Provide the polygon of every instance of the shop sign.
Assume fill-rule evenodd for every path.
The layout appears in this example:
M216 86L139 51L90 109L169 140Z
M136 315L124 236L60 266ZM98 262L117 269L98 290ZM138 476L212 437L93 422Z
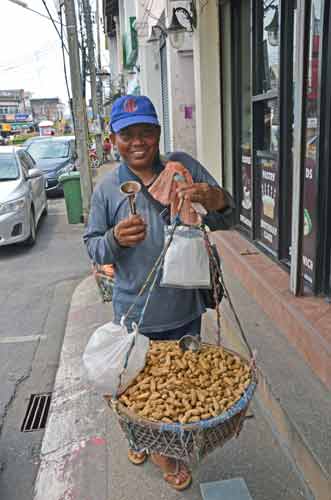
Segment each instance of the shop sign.
M241 173L242 177L241 181L242 187L241 201L240 214L240 222L250 230L252 226L252 172L250 150L250 146L247 146L246 150L242 147L241 166Z
M1 130L5 132L10 132L11 130L11 126L12 125L3 123L2 125L1 123Z
M318 195L317 184L317 171L316 152L314 157L313 153L309 151L307 146L307 153L305 161L304 200L304 211L303 215L304 219L303 254L303 265L305 277L311 284L313 280L315 264L315 254L317 230L316 205L316 200Z
M138 54L138 43L136 27L136 17L131 16L133 17L129 17L129 30L124 34L123 39L123 53L124 67L127 69L131 69L136 62Z
M275 160L264 158L259 158L260 172L259 180L260 188L258 193L260 209L259 211L260 219L260 241L271 250L271 252L275 254L278 248L278 243L279 233L278 228L279 224L278 217L278 164Z
M30 115L27 113L18 113L16 114L15 115L15 121L26 121L28 120Z
M4 115L6 121L15 121L15 115L13 114L8 114Z

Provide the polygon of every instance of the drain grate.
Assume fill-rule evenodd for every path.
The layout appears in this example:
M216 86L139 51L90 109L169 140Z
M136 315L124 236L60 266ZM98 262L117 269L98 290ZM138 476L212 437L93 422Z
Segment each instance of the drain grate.
M21 429L21 432L30 432L39 430L45 428L51 401L51 393L44 393L40 394L31 394L28 406L23 422Z

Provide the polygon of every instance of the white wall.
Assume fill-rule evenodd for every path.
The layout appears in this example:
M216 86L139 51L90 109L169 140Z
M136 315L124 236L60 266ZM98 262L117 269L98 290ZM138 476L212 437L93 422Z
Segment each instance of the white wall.
M171 115L173 116L172 139L173 150L182 150L196 157L196 137L195 114L195 98L194 79L193 54L193 50L178 51L173 51L173 56L171 60L171 65L173 69L171 84L170 86L172 95L171 106L172 104Z
M194 56L196 111L196 123L197 155L199 159L220 183L222 178L221 133L221 112L219 48L218 7L216 2L210 1L204 4L204 9L199 13L198 28L193 36L194 42Z

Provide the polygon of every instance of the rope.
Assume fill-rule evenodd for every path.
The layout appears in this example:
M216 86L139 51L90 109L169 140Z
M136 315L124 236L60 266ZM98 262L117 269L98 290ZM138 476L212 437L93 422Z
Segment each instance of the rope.
M222 270L212 250L212 246L205 227L202 223L200 227L203 234L208 254L211 264L211 272L212 286L216 308L215 306L217 321L217 345L221 344L220 302L218 296L217 281L219 281L228 300L230 308L237 324L242 337L250 355L252 366L255 366L256 353L252 351L237 313L233 305L232 300L227 287L225 284ZM161 269L164 261L165 256L172 242L176 228L180 225L180 214L183 204L184 199L182 198L179 205L177 214L174 220L170 231L168 240L165 245L161 253L155 262L140 290L124 317L122 322L126 322L131 312L137 306L137 302L144 292L149 284L150 288L139 318L138 327L140 327L157 281Z
M227 287L225 284L222 270L213 253L211 249L211 244L205 227L201 226L207 245L209 255L213 263L218 275L217 280L218 278L223 288L229 303L230 308L234 316L235 320L237 324L242 337L251 357L252 365L255 366L255 362L256 354L251 348L242 326L241 322L235 309L233 305L232 300ZM216 297L214 293L216 302L217 320L219 321L219 303L218 296ZM219 329L219 322L218 326Z
M133 302L124 316L123 320L125 323L132 310L136 307L138 300L144 293L147 287L153 279L153 281L139 319L138 326L140 326L149 301L151 297L151 293L155 286L157 281L157 278L162 267L165 256L168 249L173 239L174 234L177 227L180 223L180 214L183 204L184 199L182 198L179 204L178 208L178 212L175 218L170 232L168 241L161 253L155 262L153 266L141 288L139 292L136 296Z

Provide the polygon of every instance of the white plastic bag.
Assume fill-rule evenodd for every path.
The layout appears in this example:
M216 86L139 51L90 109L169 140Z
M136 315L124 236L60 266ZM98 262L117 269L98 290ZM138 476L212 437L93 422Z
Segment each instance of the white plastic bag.
M147 353L149 348L149 339L139 333L136 325L133 325L133 330L130 334L122 321L120 326L110 322L98 328L91 337L85 349L83 356L83 361L89 382L93 384L102 394L108 394L114 396L124 391L144 367Z
M161 286L176 287L193 289L202 288L211 288L209 257L201 231L199 228L187 226L178 226L175 231L172 241L165 256L162 273ZM171 226L165 226L165 245L169 239L169 234L171 230Z

